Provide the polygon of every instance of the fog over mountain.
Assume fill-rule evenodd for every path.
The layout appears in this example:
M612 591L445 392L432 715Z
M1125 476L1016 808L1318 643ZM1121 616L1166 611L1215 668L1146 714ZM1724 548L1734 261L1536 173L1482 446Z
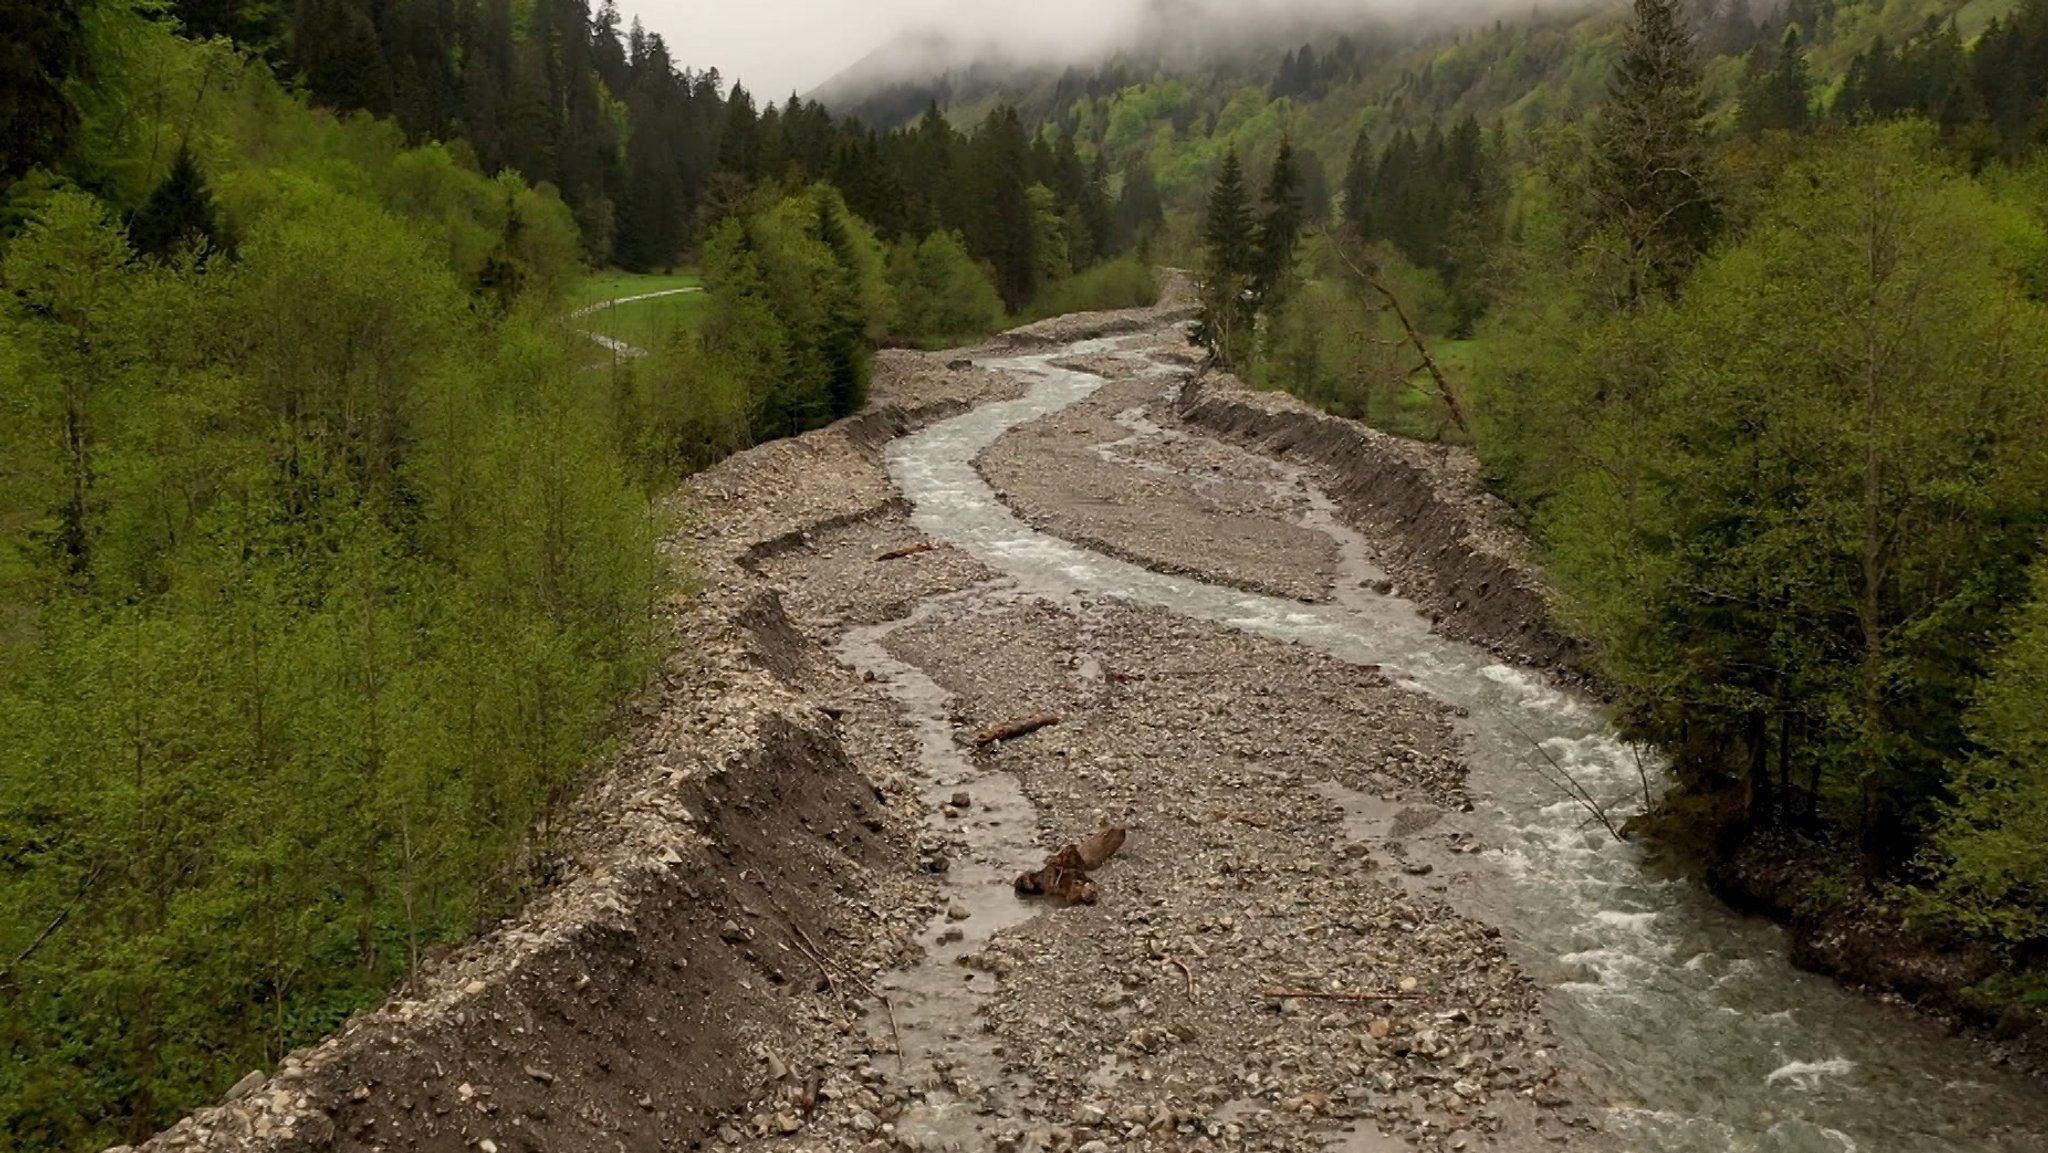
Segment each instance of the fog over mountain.
M1440 25L1530 8L1526 0L1290 0L1039 0L1025 5L1008 0L755 0L742 4L708 0L624 0L621 11L667 37L679 61L701 66L714 64L766 100L815 91L826 97L897 80L922 79L977 61L1021 65L1092 61L1114 52L1136 48L1165 53L1253 39L1275 43L1335 24L1380 20Z

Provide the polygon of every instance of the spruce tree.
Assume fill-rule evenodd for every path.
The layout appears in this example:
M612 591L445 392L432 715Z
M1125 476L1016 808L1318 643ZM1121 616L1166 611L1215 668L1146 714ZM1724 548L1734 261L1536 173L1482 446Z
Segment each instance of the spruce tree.
M724 126L720 138L718 161L720 169L750 181L759 176L759 120L752 97L742 85L735 84L727 101Z
M1373 199L1376 177L1376 164L1368 129L1361 129L1354 142L1346 168L1343 187L1344 203L1343 213L1345 222L1362 237L1371 238L1376 234Z
M1615 228L1625 250L1624 301L1634 307L1653 292L1669 295L1712 237L1718 220L1707 172L1708 150L1701 125L1700 71L1686 16L1678 0L1634 0L1635 19L1625 38L1624 53L1596 128L1596 162L1591 191L1593 224Z
M9 5L12 10L0 23L10 41L0 49L0 183L64 154L80 117L66 84L87 66L87 41L78 0L56 0L52 2Z
M131 245L140 256L166 260L188 245L202 242L210 248L221 248L221 231L212 195L189 148L181 145L167 175L132 218L129 229Z
M1769 90L1775 127L1796 131L1804 130L1809 125L1811 113L1812 84L1800 30L1797 25L1788 25L1780 44Z
M970 248L977 257L990 261L995 268L997 285L1008 308L1020 312L1037 292L1039 282L1033 213L1029 197L1031 150L1021 119L1015 109L1005 105L991 112L969 143L967 150L967 179L970 189Z
M1264 194L1263 210L1254 239L1254 289L1261 306L1278 303L1287 293L1304 219L1301 177L1290 138L1283 136Z
M1123 250L1146 251L1151 239L1164 225L1165 216L1163 200L1149 162L1140 157L1127 172L1116 210L1117 246Z
M1234 148L1227 151L1208 202L1204 231L1204 258L1200 310L1193 338L1226 367L1236 367L1253 333L1256 315L1254 302L1256 253L1251 209L1239 159Z
M1773 130L1803 131L1810 122L1811 80L1798 26L1791 25L1786 28L1775 57L1766 54L1761 47L1753 52L1744 80L1737 116L1737 128L1750 136Z

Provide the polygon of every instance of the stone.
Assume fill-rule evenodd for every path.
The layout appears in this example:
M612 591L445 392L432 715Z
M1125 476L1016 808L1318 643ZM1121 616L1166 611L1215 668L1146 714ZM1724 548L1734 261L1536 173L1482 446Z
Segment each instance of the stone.
M969 919L972 915L971 911L964 905L958 902L952 902L946 912L948 919L954 921L963 921Z

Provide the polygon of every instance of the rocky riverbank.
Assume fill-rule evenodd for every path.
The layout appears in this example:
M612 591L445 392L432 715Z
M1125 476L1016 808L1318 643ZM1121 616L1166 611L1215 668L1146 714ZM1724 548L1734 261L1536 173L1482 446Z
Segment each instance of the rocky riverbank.
M548 840L550 883L518 917L435 961L388 1003L150 1142L149 1149L652 1150L713 1144L798 1150L973 1149L1522 1149L1589 1139L1533 985L1491 931L1441 901L1449 861L1469 847L1440 818L1466 805L1452 715L1378 672L1154 609L1022 589L917 531L880 455L893 436L1023 390L1017 376L973 367L970 360L1107 333L1136 333L1171 365L1105 397L1081 433L1030 429L989 459L1035 493L1072 528L1092 516L1101 542L1224 580L1327 600L1333 544L1297 522L1308 490L1243 450L1118 423L1122 404L1154 406L1193 370L1172 326L1185 305L1048 322L967 354L884 353L869 411L832 429L745 452L690 482L673 501L670 549L691 580L660 620L670 658L640 701L621 753ZM1007 880L1107 821L1129 830L1128 847L1096 876L1100 903L1069 908L1019 900ZM976 743L974 733L1040 711L1060 722L1016 741ZM1207 539L1171 555L1153 526L1175 516L1203 525ZM1089 502L1134 477L1150 490L1107 516ZM1090 438L1115 431L1130 442L1099 454Z
M1483 487L1476 457L1467 449L1403 440L1354 422L1328 417L1288 394L1252 391L1227 373L1199 376L1181 395L1176 415L1187 425L1286 462L1298 462L1376 544L1376 558L1393 575L1402 595L1422 606L1445 635L1473 642L1508 660L1574 677L1581 654L1579 643L1553 621L1552 600L1512 511Z
M1401 593L1423 605L1441 631L1595 692L1601 687L1581 663L1586 654L1579 642L1555 622L1552 599L1511 510L1484 489L1474 456L1466 450L1407 441L1323 414L1290 395L1251 391L1232 376L1206 373L1182 392L1172 412L1180 425L1256 449L1275 463L1298 461L1377 547L1373 557L1393 574ZM1786 927L1792 963L1881 1000L1912 1008L1979 1042L1989 1060L2037 1075L2048 1073L2048 1021L2038 1012L1981 986L2000 969L1998 956L1986 943L1934 932L1913 923L1909 901L1897 893L1872 893L1842 867L1857 856L1854 846L1818 843L1800 836L1717 837L1711 800L1674 798L1682 810L1639 825L1652 838L1674 831L1712 892L1738 910L1764 916Z

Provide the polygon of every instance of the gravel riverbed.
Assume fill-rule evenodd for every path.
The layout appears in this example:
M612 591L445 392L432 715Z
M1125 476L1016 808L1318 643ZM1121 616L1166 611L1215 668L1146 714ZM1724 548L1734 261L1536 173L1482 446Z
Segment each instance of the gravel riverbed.
M1301 469L1177 421L1175 405L1197 366L1181 332L1188 309L1178 284L1158 309L1057 318L968 351L882 353L868 410L830 429L745 452L693 479L668 503L668 550L689 580L659 622L671 653L609 764L568 818L555 880L525 912L432 964L401 995L150 1144L153 1149L518 1151L737 1148L800 1151L1509 1150L1603 1148L1544 1016L1540 989L1511 961L1498 934L1445 900L1479 846L1456 818L1467 805L1456 716L1372 668L1136 603L1018 585L984 563L922 534L883 457L892 438L1028 389L1003 359L1114 335L1073 355L1110 382L1083 404L1006 434L976 464L1018 515L1053 535L1163 571L1306 602L1337 600L1345 547L1318 520L1331 506ZM1127 830L1123 851L1093 873L1094 904L1018 898L1010 880L1108 824ZM1034 717L1057 721L1008 740L977 741L984 730Z
M1130 603L1024 590L948 546L881 561L924 541L902 507L877 501L878 514L825 526L753 567L781 592L799 630L858 669L862 690L843 723L875 732L888 796L923 795L919 865L941 885L918 941L923 963L872 974L876 994L862 1023L818 1038L799 1063L818 1071L820 1106L806 1118L777 1109L773 1093L723 1133L734 1144L822 1150L1525 1149L1598 1146L1543 1016L1541 991L1509 958L1495 930L1457 914L1443 898L1478 845L1444 817L1466 807L1459 743L1449 710L1380 674L1305 649ZM1331 600L1339 543L1309 523L1315 496L1304 473L1174 421L1176 394L1192 371L1178 326L1167 321L1075 362L1111 380L1089 400L1003 436L977 463L985 479L1030 523L1065 539L1164 571L1305 601ZM1129 830L1125 850L1094 874L1095 905L1019 900L1007 882L1054 850L1109 824ZM977 747L977 732L1039 714L1060 720L1027 736ZM940 750L891 725L893 711L941 733ZM876 380L876 404L891 404L898 384L889 370Z

